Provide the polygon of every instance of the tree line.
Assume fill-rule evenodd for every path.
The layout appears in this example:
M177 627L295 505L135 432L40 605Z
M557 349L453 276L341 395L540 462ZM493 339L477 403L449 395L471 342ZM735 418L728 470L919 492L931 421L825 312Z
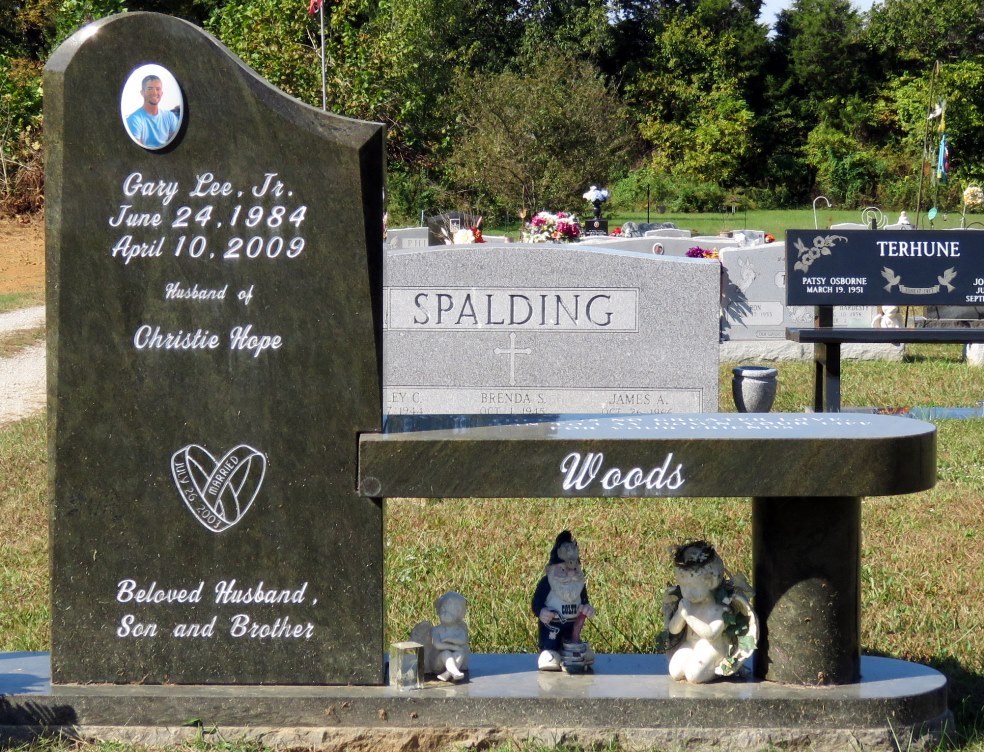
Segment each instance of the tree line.
M27 211L39 207L43 177L41 68L57 45L88 21L122 11L154 11L181 17L205 28L269 81L304 102L347 116L381 122L387 126L387 205L392 221L409 221L425 212L456 208L510 218L544 209L581 209L590 183L610 188L615 208L643 209L649 201L675 211L802 206L821 194L837 205L913 208L918 200L956 211L964 188L984 178L984 8L978 0L883 0L862 14L846 0L795 0L770 29L760 20L761 0L327 0L324 5L325 88L322 92L320 25L303 0L12 0L0 9L0 205L8 211ZM939 143L944 128L950 149L944 172L937 172Z

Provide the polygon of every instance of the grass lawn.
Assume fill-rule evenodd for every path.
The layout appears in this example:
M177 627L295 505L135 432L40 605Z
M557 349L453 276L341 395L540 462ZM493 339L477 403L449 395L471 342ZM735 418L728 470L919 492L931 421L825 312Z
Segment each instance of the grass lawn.
M44 304L44 294L41 292L34 292L30 293L0 293L0 313Z
M433 600L447 589L461 590L470 600L471 648L477 652L533 652L536 631L527 605L557 532L570 527L579 540L598 616L584 632L598 652L651 652L661 627L659 603L662 589L672 576L667 548L685 539L702 537L714 542L730 569L751 574L750 505L742 499L606 500L451 500L401 499L387 501L385 531L387 607L387 642L405 638L414 622L433 617ZM939 484L921 494L866 499L863 503L862 640L866 651L930 664L948 675L960 736L952 741L961 749L984 752L984 610L980 593L984 577L984 421L938 421ZM0 429L0 647L2 651L49 649L45 418L42 414ZM972 406L984 398L984 371L962 365L958 345L916 345L904 363L844 362L842 385L845 406ZM812 363L783 363L775 411L800 412L811 402ZM729 364L721 364L721 411L732 411ZM227 743L203 742L199 747L231 749Z

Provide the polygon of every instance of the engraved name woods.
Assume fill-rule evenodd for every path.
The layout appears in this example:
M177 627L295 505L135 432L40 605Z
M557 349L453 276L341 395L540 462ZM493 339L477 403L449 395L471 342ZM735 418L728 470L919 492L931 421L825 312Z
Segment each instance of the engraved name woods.
M604 454L600 452L590 452L584 455L573 451L561 461L560 468L563 478L562 486L565 491L574 490L586 490L594 484L600 484L603 490L610 491L622 487L629 492L644 487L650 490L668 489L673 490L679 489L685 482L682 463L673 467L673 453L667 454L662 465L647 470L637 467L626 470L616 467L606 467Z
M283 604L302 604L306 602L307 580L295 589L268 588L262 581L251 587L240 587L235 579L219 581L214 587L214 603L218 606L230 605L243 606L263 606ZM312 639L315 625L310 622L296 623L286 616L279 616L261 621L244 612L229 616L223 624L231 638L268 640L285 639ZM145 604L156 605L179 604L198 604L202 602L205 585L204 580L192 587L162 588L154 581L143 587L135 579L125 579L118 582L116 600L120 604ZM154 638L166 631L174 638L213 638L220 620L218 614L197 623L179 622L167 629L155 622L140 621L134 613L122 616L116 628L116 636L122 638ZM319 599L315 598L310 601L312 606L317 605Z

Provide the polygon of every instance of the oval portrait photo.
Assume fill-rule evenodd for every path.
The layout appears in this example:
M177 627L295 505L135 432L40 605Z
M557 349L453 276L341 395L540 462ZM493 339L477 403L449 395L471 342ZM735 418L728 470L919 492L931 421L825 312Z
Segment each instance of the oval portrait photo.
M133 70L129 75L124 85L120 102L120 112L126 131L134 142L147 149L154 150L163 148L171 142L180 130L184 107L180 88L174 76L164 67L156 64L145 64Z

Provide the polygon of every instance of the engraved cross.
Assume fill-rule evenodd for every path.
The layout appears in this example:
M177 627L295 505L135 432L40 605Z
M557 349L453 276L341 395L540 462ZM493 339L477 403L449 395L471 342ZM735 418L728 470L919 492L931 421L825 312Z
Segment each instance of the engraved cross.
M515 342L516 337L515 333L510 333L510 345L509 349L494 348L494 354L499 355L506 354L510 354L510 386L516 386L515 371L515 356L518 354L530 355L532 352L531 348L516 349Z

